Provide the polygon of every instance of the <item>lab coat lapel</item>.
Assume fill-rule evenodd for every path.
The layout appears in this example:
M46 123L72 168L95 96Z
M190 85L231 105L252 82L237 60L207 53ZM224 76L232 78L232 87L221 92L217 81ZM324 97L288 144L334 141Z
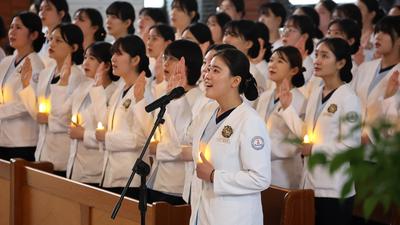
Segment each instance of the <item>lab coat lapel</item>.
M384 96L389 79L393 72L400 69L400 67L398 63L397 65L392 68L386 75L371 91L368 97L368 99L374 99L371 101L367 101L368 103L368 105L376 103L373 100L379 99L379 97ZM379 70L379 68L376 69ZM380 65L379 63L378 66ZM370 84L371 80L369 83Z

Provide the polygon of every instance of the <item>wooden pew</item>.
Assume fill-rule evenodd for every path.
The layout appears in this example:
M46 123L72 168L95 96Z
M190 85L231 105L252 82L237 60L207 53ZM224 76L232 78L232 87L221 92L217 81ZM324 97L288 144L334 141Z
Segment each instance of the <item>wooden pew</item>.
M262 199L264 218L264 225L313 225L315 222L314 193L313 190L291 190L278 187L272 186L266 190L262 192Z
M400 208L398 207L393 206L388 209L389 210L385 212L384 208L382 205L378 205L372 213L369 219L367 220L377 222L381 224L383 224L400 225ZM363 212L363 201L356 199L355 208L354 206L353 215L359 218L365 219Z
M9 198L11 202L10 217L10 223L5 222L0 225L41 225L54 224L61 225L65 224L72 225L139 224L139 213L136 200L126 198L115 221L110 219L111 212L119 196L112 193L53 175L30 167L30 163L22 160L16 160L9 164L0 165L0 179L7 176L12 190ZM272 186L262 193L262 199L265 225L300 225L305 224L314 225L314 203L312 190L290 190ZM177 206L172 206L166 203L155 203L148 206L146 225L188 225L190 214L190 209L189 205ZM43 167L40 169L51 170ZM11 172L8 176L6 171Z
M110 217L114 205L117 201L119 196L115 194L99 189L63 178L29 167L25 161L21 160L17 160L11 163L11 185L12 189L11 194L11 212L10 225L88 225L132 224L133 225L140 224L140 219L137 201L129 198L125 199L117 218L114 222ZM186 224L190 216L190 208L187 206L172 206L166 203L157 203L152 205L148 205L146 220L146 225L167 225Z
M7 225L11 222L9 220L10 208L10 173L11 169L10 162L6 161L0 160L0 225Z
M0 160L0 217L0 225L8 225L14 222L10 219L13 217L9 215L12 213L12 208L14 207L11 203L16 201L11 199L19 196L12 196L11 194L14 187L12 187L13 182L12 169L12 164L8 161ZM27 166L50 172L54 171L53 170L53 166L51 163L43 162L38 163L36 162L29 162L25 161L26 165Z

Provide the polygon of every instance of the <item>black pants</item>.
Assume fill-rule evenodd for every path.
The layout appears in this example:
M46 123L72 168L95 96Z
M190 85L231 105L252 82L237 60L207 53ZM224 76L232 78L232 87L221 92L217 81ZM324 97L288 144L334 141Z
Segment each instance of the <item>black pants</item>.
M127 192L126 195L128 197L133 198L137 200L139 199L139 188L134 187L130 187ZM121 195L122 192L124 188L122 187L113 187L111 188L101 187L102 189L115 193L119 195Z
M148 190L148 203L159 202L166 202L173 205L181 205L186 204L182 197L179 197L167 194L157 191L149 189Z
M316 225L349 225L351 221L354 201L354 197L347 198L342 200L335 198L325 198L315 197L316 220Z
M0 147L0 159L6 160L8 161L12 158L20 158L24 159L28 161L35 161L34 155L36 148L36 146L31 146L33 147Z

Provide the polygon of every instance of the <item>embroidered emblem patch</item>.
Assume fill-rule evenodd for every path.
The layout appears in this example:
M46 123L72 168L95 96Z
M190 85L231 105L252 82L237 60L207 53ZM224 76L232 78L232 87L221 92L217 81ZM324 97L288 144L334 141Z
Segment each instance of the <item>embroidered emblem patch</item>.
M333 114L334 113L337 111L337 105L335 104L331 104L328 108L327 110L328 112Z
M34 83L38 83L39 77L39 73L36 73L32 75L32 79Z
M351 123L354 123L358 121L359 120L359 116L356 112L352 111L350 113L349 111L346 115L346 120Z
M127 109L128 109L131 103L131 99L129 99L125 100L125 102L123 104L124 108Z
M226 138L228 138L233 134L233 130L231 126L227 125L226 127L225 125L222 131L222 136Z
M264 146L264 140L263 138L259 136L256 136L252 138L251 143L253 149L257 150L261 150Z

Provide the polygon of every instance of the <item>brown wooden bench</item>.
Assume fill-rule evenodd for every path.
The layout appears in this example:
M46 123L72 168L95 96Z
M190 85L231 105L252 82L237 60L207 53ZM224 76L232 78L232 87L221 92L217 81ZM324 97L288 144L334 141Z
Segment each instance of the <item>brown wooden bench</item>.
M262 200L264 216L264 225L313 225L315 222L314 193L313 190L291 190L278 187L272 186L266 190L262 192Z
M90 186L56 176L42 170L52 172L51 164L45 163L34 164L21 160L16 160L11 163L3 161L0 162L0 197L5 196L6 201L1 201L0 210L0 225L71 225L140 224L138 207L138 203L135 199L125 198L120 211L116 220L111 220L110 216L113 208L118 199L118 195ZM314 203L312 190L290 190L277 187L272 187L262 192L262 197L265 225L300 225L305 224L314 225ZM190 217L190 206L186 205L178 206L173 206L166 203L155 203L147 206L146 225L187 225ZM7 206L5 210L2 206ZM8 214L10 219L6 219Z

